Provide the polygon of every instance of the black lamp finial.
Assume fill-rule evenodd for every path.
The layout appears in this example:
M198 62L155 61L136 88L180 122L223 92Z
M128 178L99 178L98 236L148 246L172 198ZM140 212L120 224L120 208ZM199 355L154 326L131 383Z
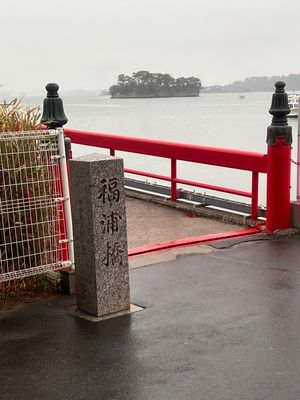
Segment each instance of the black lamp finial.
M66 124L68 120L64 112L63 104L62 100L59 96L58 92L59 88L59 85L55 83L49 83L46 85L47 95L44 100L43 105L43 113L41 118L41 122L49 128L56 128L61 127Z
M287 116L290 112L290 109L288 105L288 96L284 89L286 84L282 81L277 81L275 84L275 93L273 93L271 107L269 113L273 116L271 125L267 128L267 145L275 145L277 142L279 137L283 137L286 144L292 144L292 128L288 124L287 120Z

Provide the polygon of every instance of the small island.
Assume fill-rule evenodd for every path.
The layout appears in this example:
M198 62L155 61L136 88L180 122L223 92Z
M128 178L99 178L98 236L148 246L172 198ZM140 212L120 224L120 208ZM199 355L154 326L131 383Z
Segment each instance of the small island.
M138 71L129 76L123 74L119 75L117 83L109 88L111 98L148 98L171 97L198 97L200 92L201 82L199 78L195 77L190 77L186 78L182 77L178 78L174 78L169 74L155 73L151 73L147 71Z

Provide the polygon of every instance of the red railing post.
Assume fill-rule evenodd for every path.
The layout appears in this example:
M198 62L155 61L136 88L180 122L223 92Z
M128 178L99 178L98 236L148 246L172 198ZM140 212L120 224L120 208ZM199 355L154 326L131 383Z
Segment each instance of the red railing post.
M284 89L286 83L279 81L275 83L276 90L273 95L271 107L269 112L273 115L272 122L267 131L268 156L267 159L267 201L266 228L268 233L272 233L277 230L290 228L290 182L291 160L292 129L287 122L287 115L290 111L288 104L288 97Z
M171 161L171 199L172 201L176 201L177 199L177 181L176 183L177 175L177 160L172 158Z
M115 156L115 149L110 149L110 156Z
M258 216L258 188L259 176L258 172L254 171L252 173L252 187L251 206L251 218L252 220L256 220Z

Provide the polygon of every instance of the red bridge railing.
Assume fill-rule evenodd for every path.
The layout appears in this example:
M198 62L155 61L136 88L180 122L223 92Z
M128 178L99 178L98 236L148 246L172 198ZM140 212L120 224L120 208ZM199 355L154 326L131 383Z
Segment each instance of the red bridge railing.
M65 134L70 138L73 143L90 146L109 149L111 155L115 155L115 151L120 151L140 154L165 158L170 159L170 175L161 175L138 170L124 168L124 172L157 179L170 182L171 186L171 199L176 202L177 196L177 184L180 184L203 188L245 197L251 198L251 219L257 219L258 213L258 191L259 173L267 173L267 154L230 149L210 147L149 139L128 137L117 135L95 132L76 130L65 128ZM182 179L177 176L177 162L178 160L248 171L252 172L252 186L250 192L205 183Z

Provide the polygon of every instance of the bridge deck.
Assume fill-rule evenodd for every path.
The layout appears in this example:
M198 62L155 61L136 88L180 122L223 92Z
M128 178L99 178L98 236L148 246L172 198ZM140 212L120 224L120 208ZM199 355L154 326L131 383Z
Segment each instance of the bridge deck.
M299 373L300 363L300 237L294 237L250 242L221 250L214 249L211 253L181 256L175 260L130 270L132 302L146 308L136 313L98 323L90 322L68 314L67 308L75 303L75 298L64 296L32 304L11 312L0 313L0 377L1 399L96 399L177 400L188 399L225 400L240 399L263 400L293 400L299 397L300 389Z

